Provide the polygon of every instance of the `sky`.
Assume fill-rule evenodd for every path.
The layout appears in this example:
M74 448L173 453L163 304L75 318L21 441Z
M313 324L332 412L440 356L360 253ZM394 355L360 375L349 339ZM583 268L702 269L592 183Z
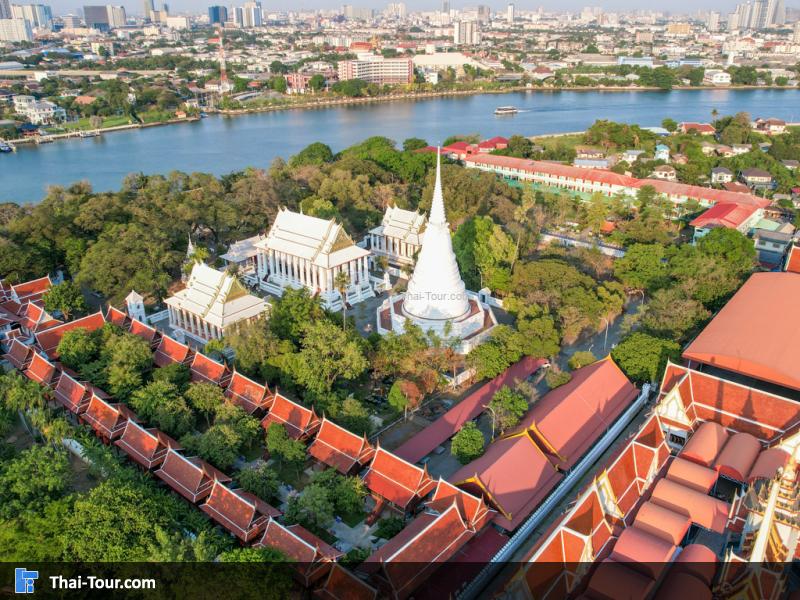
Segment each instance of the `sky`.
M653 8L653 3L640 0L538 0L530 1L514 0L518 10L533 10L541 6L546 10L567 10L578 11L585 6L599 6L608 11L622 11ZM344 4L349 4L377 9L385 7L389 0L262 0L262 6L267 10L312 9L323 8L328 9L337 8ZM139 14L143 12L143 1L97 0L87 0L83 2L72 0L35 0L51 5L55 13L62 14L70 13L77 14L83 4L123 4L131 14ZM712 9L730 12L735 6L738 0L674 0L668 4L671 13L689 12ZM205 12L207 6L217 4L228 6L232 4L241 5L245 1L167 0L171 12L175 13L185 11L196 13ZM481 4L487 4L498 10L506 6L507 0L473 0L451 1L452 8ZM440 0L405 0L409 10L430 10L440 6ZM29 3L34 0L16 0L20 3ZM156 0L157 6L164 0Z

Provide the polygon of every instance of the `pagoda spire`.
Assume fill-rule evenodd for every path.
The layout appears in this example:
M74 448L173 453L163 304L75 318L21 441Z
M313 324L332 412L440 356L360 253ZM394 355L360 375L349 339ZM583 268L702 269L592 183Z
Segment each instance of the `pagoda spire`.
M470 307L464 283L461 277L452 245L451 235L445 212L441 180L441 166L440 151L437 147L437 160L436 177L430 214L424 235L424 239L414 271L408 286L403 305L403 310L410 318L425 321L443 321L462 317L469 312Z

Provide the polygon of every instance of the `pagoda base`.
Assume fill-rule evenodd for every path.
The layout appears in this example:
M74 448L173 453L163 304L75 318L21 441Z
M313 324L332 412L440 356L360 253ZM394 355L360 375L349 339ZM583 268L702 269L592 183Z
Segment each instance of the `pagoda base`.
M467 291L470 310L461 317L454 319L430 320L411 315L405 312L403 306L405 298L405 294L393 296L384 301L377 310L377 330L379 334L384 335L390 332L403 333L408 323L416 325L426 332L432 332L441 338L459 339L456 350L462 354L467 354L470 350L484 341L488 336L490 332L497 324L496 318L490 306L481 302L476 294Z

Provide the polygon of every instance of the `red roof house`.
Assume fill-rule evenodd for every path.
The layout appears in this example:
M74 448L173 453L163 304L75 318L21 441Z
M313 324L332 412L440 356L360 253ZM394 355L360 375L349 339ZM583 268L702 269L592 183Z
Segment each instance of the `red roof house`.
M31 347L21 342L17 339L13 339L10 347L8 353L4 354L3 358L13 365L17 369L21 371L25 370L28 367L31 357L33 351Z
M794 245L790 248L787 258L785 266L785 271L800 274L800 246Z
M30 302L25 304L19 322L20 326L29 333L33 333L54 327L63 322L54 318L45 311L40 305Z
M716 133L715 129L712 125L705 123L687 122L683 122L679 124L679 128L682 133L687 133L693 131L698 133L702 135L712 135Z
M125 329L127 329L129 325L130 319L127 314L127 313L112 306L110 306L106 314L106 318L107 322L111 323Z
M277 549L295 563L296 576L303 585L308 587L326 575L334 562L344 554L299 525L284 526L271 518L261 538L253 547L265 547Z
M359 436L344 429L326 418L323 418L320 428L315 438L308 448L309 453L318 460L326 465L334 468L342 474L348 474L360 469L369 462L374 454L374 450L367 440L366 436Z
M128 420L137 420L136 415L122 403L112 404L93 393L85 412L80 416L81 420L89 424L99 437L109 442L122 435Z
M797 302L800 297L800 275L786 272L754 273L704 329L689 345L683 353L685 359L709 365L795 390L800 390L800 346L795 341L800 338L800 313L797 309Z
M97 313L56 326L36 333L35 337L38 345L50 358L58 358L57 347L66 332L78 329L84 329L88 332L93 332L103 327L106 323L105 318L102 312Z
M206 383L225 387L230 379L230 373L225 365L217 362L202 353L196 352L190 366L190 374L192 382L202 383Z
M271 423L277 423L284 426L289 437L296 439L306 439L315 433L320 425L320 420L313 410L296 403L277 393L268 412L261 422L263 429L268 429Z
M29 302L36 302L41 300L43 296L53 285L49 276L18 284L11 286L11 293L13 298L18 302L22 304Z
M28 368L24 371L24 375L30 379L46 386L53 385L58 374L56 367L45 358L38 351L34 351Z
M258 410L268 408L273 398L273 397L267 386L256 382L235 371L224 393L225 397L244 410L249 414L253 414Z
M324 600L377 600L378 591L348 570L338 564L332 564L326 580L322 587L314 591L314 597Z
M399 509L406 511L435 488L435 481L428 475L427 470L411 464L383 449L378 447L363 479L365 484L370 491L378 497L391 503Z
M163 367L173 363L187 363L191 355L191 351L188 346L177 341L166 335L162 337L154 355L154 362L158 367Z
M122 436L113 443L127 454L129 458L148 470L155 468L162 464L169 450L181 450L180 444L159 430L154 428L147 429L132 420L128 420Z
M721 202L716 204L691 221L690 226L699 229L708 229L720 227L741 230L742 228L747 229L746 225L752 219L756 217L756 213L761 209L758 206L741 204L732 202Z
M200 508L204 512L243 542L247 543L260 536L266 527L269 520L280 515L279 511L256 497L241 490L231 490L223 484L217 481L214 485L210 494Z
M450 483L440 477L431 500L426 503L427 508L443 514L454 502L468 527L480 531L497 513L488 507L482 497L472 495Z
M130 323L129 332L145 340L152 348L157 345L159 339L159 335L156 329L136 319L132 319Z
M371 555L362 566L368 571L376 566L380 566L381 575L391 587L393 597L399 599L408 598L444 563L454 556L477 532L463 520L456 501L440 514L424 512L417 517L397 535Z
M169 449L161 467L153 473L172 489L191 502L196 503L209 496L215 482L227 483L232 479L198 457L186 458L173 449Z
M76 415L82 415L88 407L91 397L91 393L87 385L82 384L63 371L54 390L54 397L62 406L71 412Z

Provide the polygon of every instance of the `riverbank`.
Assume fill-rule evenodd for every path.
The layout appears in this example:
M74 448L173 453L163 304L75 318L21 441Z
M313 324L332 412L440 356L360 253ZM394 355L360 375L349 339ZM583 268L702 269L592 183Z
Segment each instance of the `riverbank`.
M35 145L42 143L42 138L48 142L72 139L83 139L91 136L82 136L90 131L101 135L106 133L136 129L141 129L185 123L190 123L199 121L201 117L188 117L184 118L148 123L137 123L115 126L93 130L77 130L59 134L49 134L45 136L36 136L6 141L10 146Z

